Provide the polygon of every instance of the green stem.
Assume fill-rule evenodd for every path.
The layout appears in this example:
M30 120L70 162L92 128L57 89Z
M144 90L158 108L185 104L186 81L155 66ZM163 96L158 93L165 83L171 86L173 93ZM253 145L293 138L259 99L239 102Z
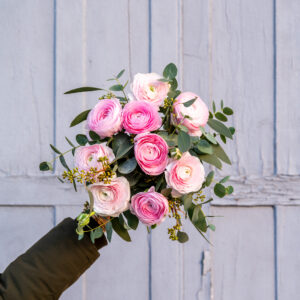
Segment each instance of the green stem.
M75 147L74 147L70 149L63 153L62 153L56 157L51 161L49 162L52 163L56 160L61 156L63 156L68 153L74 149L76 149L81 146L77 146Z
M124 96L124 97L128 103L128 99L124 91L124 87L116 77L115 79L119 85L122 85L123 89L122 87L122 92Z

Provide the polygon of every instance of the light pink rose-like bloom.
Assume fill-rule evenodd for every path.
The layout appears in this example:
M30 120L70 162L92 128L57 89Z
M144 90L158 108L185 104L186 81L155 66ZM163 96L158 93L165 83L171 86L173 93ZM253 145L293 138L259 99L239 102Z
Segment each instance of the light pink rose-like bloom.
M88 190L92 193L94 200L94 206L93 208L96 213L102 216L110 216L117 217L121 213L129 209L130 205L129 203L130 199L130 187L129 183L125 177L116 177L111 180L111 183L107 184L103 182L99 182L88 186Z
M133 134L137 134L156 130L160 128L162 124L162 120L156 108L151 104L145 101L131 101L125 105L122 115L123 124L123 128L129 133Z
M87 120L87 125L88 129L93 131L97 133L101 138L110 137L122 129L122 117L121 119L122 111L122 106L117 98L113 98L111 99L106 99L100 100L98 104L92 109L88 115Z
M176 99L175 103L173 106L173 111L175 115L172 119L173 123L177 124L181 124L188 128L189 134L193 136L201 136L202 133L199 127L204 127L208 120L209 116L209 112L208 108L205 103L201 100L199 96L191 92L184 92L179 95ZM196 99L192 105L185 107L183 103L193 99L196 98ZM189 118L184 118L184 116L189 116Z
M98 170L102 170L102 163L97 161L101 157L107 157L109 162L112 162L115 158L115 156L112 150L112 149L107 146L106 147L106 143L102 143L100 144L96 144L88 146L82 146L76 149L74 157L75 165L78 169L80 171L85 170L83 171L88 171L92 168L97 168Z
M134 142L134 149L135 157L140 167L146 174L154 176L163 173L167 165L168 161L168 146L163 138L156 134L144 133L145 134L140 134L135 137Z
M168 164L165 173L165 177L168 187L172 188L172 193L173 197L178 197L184 194L197 191L200 189L205 178L205 172L203 166L198 157L192 156L189 152L185 152L179 160L174 160Z
M139 101L146 101L151 103L157 107L157 108L163 104L165 98L166 98L169 91L169 83L158 81L163 77L155 73L149 73L145 74L139 73L134 76L133 82L131 87L134 97Z
M149 226L156 224L160 224L166 217L169 212L169 208L168 201L161 193L155 192L155 188L151 187L147 192L141 192L134 195L131 199L131 209L132 213L136 215L141 222Z

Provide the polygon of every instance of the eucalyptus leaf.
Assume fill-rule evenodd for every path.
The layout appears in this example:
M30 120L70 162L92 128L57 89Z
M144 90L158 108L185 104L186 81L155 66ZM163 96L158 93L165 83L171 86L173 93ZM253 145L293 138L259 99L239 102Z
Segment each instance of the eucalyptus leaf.
M230 165L231 165L231 162L229 158L221 146L219 144L217 145L213 145L213 151L214 155L215 155L224 162Z
M124 69L120 71L116 77L118 79L122 76L125 71L125 69Z
M66 140L70 146L74 148L75 146L66 136L65 138Z
M163 72L163 76L168 79L172 79L176 77L177 73L177 68L175 64L173 63L169 63L165 68Z
M181 243L184 243L188 241L189 239L189 237L187 233L180 231L178 231L177 234L178 241Z
M207 141L203 139L199 139L201 140L198 142L196 146L198 150L202 152L202 153L209 154L213 154L213 149L210 143Z
M217 230L216 229L215 225L211 224L209 224L208 227L209 228L213 231Z
M233 193L234 189L232 186L228 186L226 189L226 194L230 195L231 194Z
M178 82L177 82L176 78L174 78L170 81L171 89L172 90L176 90L178 86Z
M60 154L62 153L56 148L56 147L51 144L50 145L51 148L55 153Z
M225 186L219 183L217 183L214 188L214 192L216 195L217 196L221 198L223 198L226 194L226 188L224 187Z
M67 164L63 155L61 155L60 154L59 159L63 167L69 171L70 171L70 169Z
M212 129L221 134L231 139L232 139L232 135L230 131L224 124L217 120L213 119L209 119L207 123Z
M93 131L89 131L89 135L92 140L96 141L100 141L102 139L100 137L97 133Z
M220 179L219 183L223 183L227 182L230 178L230 176L228 176L224 177L221 181Z
M210 186L211 183L214 177L214 171L213 171L209 172L209 173L206 178L205 184L207 187Z
M105 227L107 236L107 240L110 242L111 242L112 234L113 229L112 231L112 225L111 221L110 221L106 223Z
M111 91L122 91L123 89L123 85L117 84L112 86L108 89Z
M223 110L224 114L228 115L232 115L233 114L233 110L229 107L225 107Z
M207 231L207 224L205 215L202 210L201 205L196 205L193 211L192 219L192 223L193 223L195 227L197 227L200 231L205 232Z
M220 112L216 112L218 113L215 113L215 117L219 120L225 122L229 119L225 116L225 115Z
M183 153L187 151L191 148L192 145L190 135L187 133L181 130L179 130L178 137L178 146L179 150Z
M84 146L87 144L88 140L86 136L87 135L79 134L77 135L76 136L76 140L79 145Z
M87 110L81 113L74 118L70 125L70 127L72 127L86 120L88 115L91 110L89 110L91 109Z
M136 230L138 226L139 222L139 219L134 215L129 211L131 210L128 210L123 213L127 220L129 227L133 229L134 230Z
M187 194L182 197L182 198L184 205L184 210L187 211L188 211L188 210L192 205L193 195L191 194Z
M220 160L214 155L211 155L207 154L205 155L201 155L199 156L200 160L204 161L218 168L218 169L222 169L222 164Z
M79 88L73 89L66 92L63 94L69 94L83 92L95 91L99 90L103 90L102 88L90 87L81 87Z
M113 229L121 238L128 242L132 241L131 240L131 239L128 232L120 223L120 222L118 218L112 218L111 221Z
M229 129L232 135L234 135L235 131L235 128L233 127L229 127Z
M179 90L173 91L175 90L171 90L169 91L167 96L170 98L173 98L174 99L178 97L181 93L181 91Z
M51 163L49 162L43 161L45 162L41 162L39 166L40 171L46 171L53 170L53 167Z
M216 106L214 101L212 103L213 111L215 114L216 110Z
M183 103L184 106L187 107L191 106L196 100L197 98L198 97L194 98Z
M128 159L122 163L118 165L118 171L122 174L128 174L134 171L137 165L136 159L134 157L129 159Z

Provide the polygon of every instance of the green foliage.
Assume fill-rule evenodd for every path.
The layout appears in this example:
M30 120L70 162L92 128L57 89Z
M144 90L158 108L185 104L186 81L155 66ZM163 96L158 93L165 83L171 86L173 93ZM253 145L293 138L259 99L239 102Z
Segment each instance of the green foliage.
M226 189L224 185L220 183L217 183L214 188L214 191L215 195L221 198L223 198L226 194Z
M192 218L192 222L196 228L197 228L202 232L206 232L207 230L207 224L205 215L203 211L202 210L201 205L196 205L193 210Z
M180 243L184 243L188 241L189 239L189 237L187 233L180 231L178 231L177 234L178 240Z
M122 76L125 71L125 69L124 69L120 71L116 77L118 79Z
M92 140L96 141L100 141L102 139L100 137L97 133L93 131L89 131L89 135Z
M221 146L219 144L217 145L213 145L213 152L215 156L216 156L224 162L230 165L231 165L231 162L229 158Z
M51 163L49 162L43 161L45 162L41 162L39 166L40 171L46 171L53 170L53 167Z
M211 224L209 224L208 227L209 228L213 231L217 230L216 229L215 225Z
M123 213L127 220L128 226L134 230L136 230L138 226L139 222L138 218L129 211L131 210L128 210Z
M198 143L196 145L197 149L201 152L205 154L213 154L213 150L212 146L207 140L201 139L200 139Z
M91 109L87 110L81 113L74 118L70 125L70 127L73 127L82 122L86 120L88 115L91 110L89 110Z
M99 238L103 235L103 231L101 227L98 227L94 230L90 231L90 238L93 244L94 242L95 244L95 239Z
M85 136L87 135L79 134L77 135L76 136L76 140L79 145L84 146L88 143L88 138Z
M56 148L56 147L51 144L50 145L51 148L55 153L60 154L62 153Z
M217 112L216 114L215 112L215 117L219 120L224 122L228 121L228 119L223 113L219 112Z
M137 166L137 163L135 157L128 159L123 162L124 163L119 164L118 169L118 171L122 174L128 174L134 171Z
M229 107L225 107L223 110L224 114L228 115L232 115L233 114L233 110Z
M107 239L110 243L111 242L112 234L113 230L111 221L110 221L106 223L105 227L107 236Z
M179 150L183 153L189 150L192 144L191 142L191 138L189 134L181 130L179 130L178 137L178 146Z
M183 196L182 197L183 202L184 206L184 210L187 211L189 210L193 203L192 201L193 199L193 194L189 193L191 194L187 194Z
M92 91L103 90L102 88L90 87L83 87L79 88L73 89L64 93L65 94L70 94L82 92L87 92Z
M231 139L232 139L232 135L229 129L221 122L217 120L211 119L209 119L207 123L212 129L221 134Z
M204 161L218 168L218 169L222 169L222 164L221 162L215 154L211 155L205 154L207 155L199 155L200 160Z
M132 241L129 235L127 230L123 227L118 218L112 218L111 221L113 230L123 239L128 242Z
M108 89L111 91L123 91L123 85L119 84L117 84L112 86Z
M186 107L187 107L191 106L196 100L198 98L194 98L192 99L187 101L182 104Z
M208 187L208 185L209 187L214 177L214 171L212 171L210 172L209 173L206 177L205 185Z
M177 75L177 68L175 64L173 63L169 63L165 68L163 72L163 74L164 78L168 79L172 79L176 77Z
M75 147L73 143L66 137L65 138L66 140L70 146L74 148Z

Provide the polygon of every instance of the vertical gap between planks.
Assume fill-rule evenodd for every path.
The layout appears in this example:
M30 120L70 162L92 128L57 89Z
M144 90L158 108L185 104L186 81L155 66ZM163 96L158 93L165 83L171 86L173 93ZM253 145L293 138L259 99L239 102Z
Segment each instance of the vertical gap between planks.
M86 86L87 84L87 26L86 22L87 8L87 0L82 0L82 59L81 63L82 71L82 80L83 86ZM83 106L86 110L87 104L87 98L86 93L82 93L82 100ZM83 127L85 126L83 125L82 125Z
M177 63L179 67L179 77L178 75L179 82L183 90L184 86L183 75L183 46L184 48L183 39L183 0L178 0L177 3L177 11L176 9L177 15L177 32L176 36L177 42ZM178 278L179 282L178 283L178 292L179 298L180 300L184 300L185 295L184 294L184 287L185 289L184 280L184 245L179 243L178 248L178 272L179 274Z
M277 12L276 7L276 1L278 0L273 0L273 52L274 50L273 57L273 88L273 140L273 174L277 176L277 34L276 29L277 31L276 21L277 23L276 14Z
M129 68L128 73L129 71L129 79L131 82L132 78L132 65L131 48L131 28L130 11L130 0L128 0L127 5L127 17L128 35L128 62Z
M148 71L151 72L152 70L152 0L148 0ZM148 236L148 261L149 259L148 270L148 298L150 300L152 300L152 235L151 230Z
M56 115L57 111L56 98L56 63L57 59L56 57L57 51L56 47L57 29L57 1L53 0L53 78L52 76L53 84L53 145L56 146ZM53 169L52 173L54 174L56 169L56 165L55 154L53 151L53 161L54 159L53 165Z
M278 225L277 219L278 221L277 214L278 216L277 206L274 206L273 209L273 215L274 223L273 221L274 231L274 294L275 300L278 300L278 238L277 233L278 235L277 228L277 223Z
M53 226L56 226L57 224L57 217L56 206L54 206L52 207L53 211Z

